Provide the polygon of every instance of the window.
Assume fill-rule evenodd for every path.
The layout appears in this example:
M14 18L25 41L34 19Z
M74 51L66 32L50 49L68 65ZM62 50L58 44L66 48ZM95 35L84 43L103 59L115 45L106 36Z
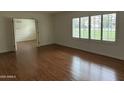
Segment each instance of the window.
M81 32L80 33L80 38L83 38L88 39L89 37L89 17L81 17L80 28Z
M90 37L92 38L90 39L101 40L101 15L96 15L98 16L91 16L91 32L89 33L91 33Z
M73 23L72 26L73 27L72 30L73 30L72 35L74 38L79 38L79 18L73 18L72 23Z
M102 39L106 41L115 41L116 29L116 14L114 13L112 14L107 14L103 15L103 30Z
M93 16L89 17L90 16L85 17L75 18L72 19L72 37L77 38L89 39L96 40L111 41L115 41L116 39L116 13L113 13L109 14L97 15Z

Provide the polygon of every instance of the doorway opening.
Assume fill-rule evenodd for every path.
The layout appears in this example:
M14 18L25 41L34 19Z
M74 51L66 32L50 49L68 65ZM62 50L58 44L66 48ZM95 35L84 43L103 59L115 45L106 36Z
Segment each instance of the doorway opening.
M38 35L39 37L38 33L36 21L35 19L29 19L17 18L13 18L14 32L14 37L15 47L15 51L18 51L20 49L25 49L34 48L39 46L39 40Z

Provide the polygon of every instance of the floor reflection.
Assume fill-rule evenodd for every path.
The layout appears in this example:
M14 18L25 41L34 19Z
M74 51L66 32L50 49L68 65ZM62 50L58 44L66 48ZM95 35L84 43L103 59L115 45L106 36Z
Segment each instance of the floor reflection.
M16 44L18 45L17 48L18 48L16 53L17 65L17 71L16 72L18 73L17 78L19 79L21 79L26 80L24 79L28 80L32 80L33 77L35 77L37 70L36 72L37 68L37 48L33 46L37 45L35 43L35 41L28 41L26 42L21 42Z
M86 60L84 60L77 56L73 56L72 60L72 64L71 68L72 72L72 77L77 80L117 80L116 75L116 73L112 68L106 67L103 65L99 65L92 62L90 62Z

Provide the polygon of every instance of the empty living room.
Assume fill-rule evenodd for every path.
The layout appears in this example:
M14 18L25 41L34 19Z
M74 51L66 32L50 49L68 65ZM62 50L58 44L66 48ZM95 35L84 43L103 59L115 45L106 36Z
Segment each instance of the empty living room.
M124 93L124 0L0 0L0 93Z
M117 81L124 80L124 38L124 25L123 27L124 21L124 11L64 11L6 11L1 11L0 14L0 80L3 81L34 81L93 81Z

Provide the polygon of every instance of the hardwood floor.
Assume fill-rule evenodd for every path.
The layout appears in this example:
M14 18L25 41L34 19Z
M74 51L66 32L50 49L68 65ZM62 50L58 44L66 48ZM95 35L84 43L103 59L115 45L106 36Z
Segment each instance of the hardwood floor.
M91 53L86 52L74 49L61 46L57 45L52 45L44 46L39 48L33 47L30 46L30 44L20 43L18 45L18 49L16 53L13 52L0 54L0 80L40 80L61 81L66 80L64 81L77 80L98 80L96 81L105 80L124 80L124 61L119 60L103 56L98 55Z

